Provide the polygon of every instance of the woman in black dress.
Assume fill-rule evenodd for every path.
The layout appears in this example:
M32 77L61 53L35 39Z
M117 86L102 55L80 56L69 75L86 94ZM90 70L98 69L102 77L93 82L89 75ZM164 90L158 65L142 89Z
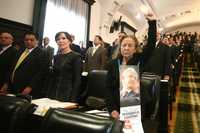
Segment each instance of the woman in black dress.
M55 40L58 46L59 50L59 54L55 55L53 59L53 63L51 75L51 80L49 85L48 86L48 97L62 101L73 102L78 102L78 97L80 92L81 76L82 69L81 56L77 53L71 50L70 45L72 44L72 40L70 34L66 32L58 32L55 37Z
M148 33L148 42L144 49L142 53L137 53L138 40L137 39L135 36L125 36L121 39L120 44L120 53L117 59L111 60L107 66L108 73L107 80L107 88L109 92L108 93L107 103L107 107L112 117L117 118L119 118L120 106L120 94L119 89L120 85L119 72L119 65L123 64L124 65L138 65L139 63L140 71L141 72L143 67L151 55L152 52L155 47L156 41L156 22L151 14L150 13L147 17L149 26ZM142 100L147 100L143 96L143 92L141 92L141 103L142 105L144 101Z

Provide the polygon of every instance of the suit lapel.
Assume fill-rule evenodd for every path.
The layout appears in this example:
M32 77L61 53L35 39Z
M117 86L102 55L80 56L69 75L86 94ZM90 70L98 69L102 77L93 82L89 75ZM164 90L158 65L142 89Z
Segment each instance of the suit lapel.
M161 46L162 44L163 46L162 42L159 42L156 47L158 50Z
M51 49L49 45L46 49L48 51Z
M4 51L2 51L4 52L0 54L0 56L4 56L9 53L12 48L12 46L9 47L9 48Z
M28 62L33 58L31 57L34 57L37 52L38 47L37 46L34 50L33 48L33 52L32 50L30 54L29 52L29 54L22 62L19 66L18 68Z
M93 48L94 47L90 47L89 50L89 56L92 56Z
M101 48L101 46L99 47L98 48L93 55L93 56L98 55L99 52Z

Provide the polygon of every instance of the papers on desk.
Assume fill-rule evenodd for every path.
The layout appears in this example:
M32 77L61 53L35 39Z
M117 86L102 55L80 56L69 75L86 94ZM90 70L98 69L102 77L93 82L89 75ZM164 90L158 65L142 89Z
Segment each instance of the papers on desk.
M108 111L94 110L89 110L91 111L86 111L85 113L97 115L109 117L110 116L108 112Z
M47 98L40 98L42 99L38 99L32 100L32 103L38 105L38 107L34 113L34 114L38 115L43 116L45 115L49 108L64 108L68 109L75 108L77 107L77 103L65 102L60 102L60 101Z
M84 72L86 71L82 72L82 76L87 76L88 74L88 72Z
M6 94L6 96L11 96L15 97L17 95L11 94Z

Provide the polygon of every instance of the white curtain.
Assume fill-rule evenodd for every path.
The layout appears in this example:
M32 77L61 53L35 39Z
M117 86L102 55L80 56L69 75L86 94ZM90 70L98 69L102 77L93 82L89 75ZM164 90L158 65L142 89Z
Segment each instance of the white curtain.
M78 44L82 41L82 42L86 42L86 35L87 23L87 19L88 15L87 14L88 4L82 0L48 0L47 5L45 20L44 31L44 37L46 36L50 38L50 45L54 47L55 49L55 53L57 50L57 45L54 38L56 33L60 31L65 31L71 34L75 35L75 43Z
M54 2L54 5L58 7L62 7L66 9L66 10L73 11L75 14L80 15L84 17L85 17L87 13L86 8L87 10L87 6L86 2L85 2L82 0L48 0L51 1L53 4Z

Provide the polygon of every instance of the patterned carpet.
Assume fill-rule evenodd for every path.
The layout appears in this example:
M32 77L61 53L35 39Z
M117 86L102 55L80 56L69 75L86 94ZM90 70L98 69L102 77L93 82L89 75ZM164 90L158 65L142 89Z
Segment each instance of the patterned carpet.
M172 131L174 133L200 133L200 73L195 66L196 65L193 65L189 62L185 61L182 72L179 84L178 91L177 100L175 104L176 107L175 112L173 117L174 121L174 129L170 131Z

